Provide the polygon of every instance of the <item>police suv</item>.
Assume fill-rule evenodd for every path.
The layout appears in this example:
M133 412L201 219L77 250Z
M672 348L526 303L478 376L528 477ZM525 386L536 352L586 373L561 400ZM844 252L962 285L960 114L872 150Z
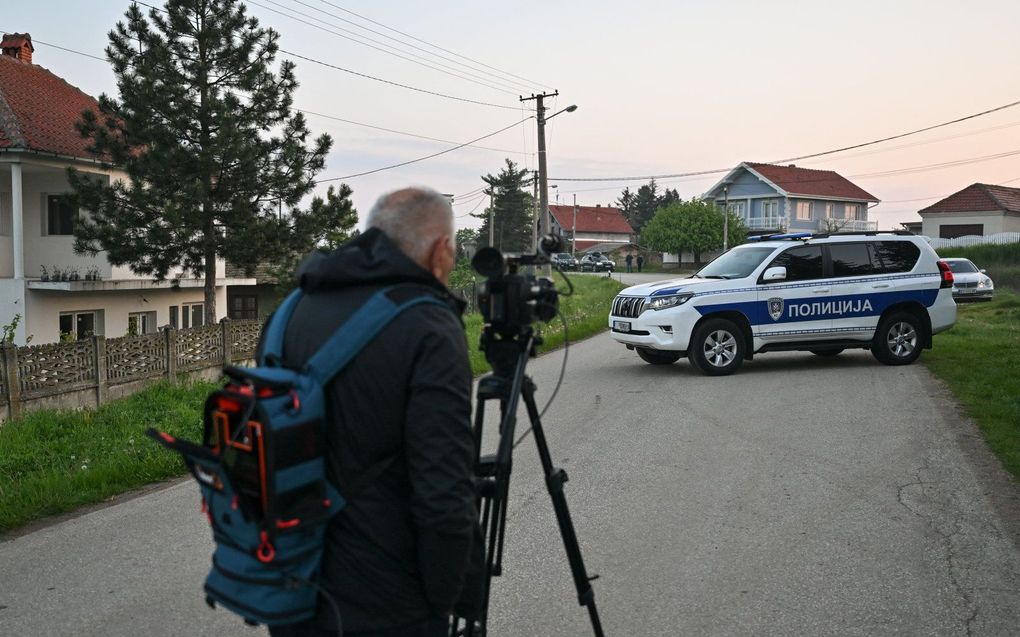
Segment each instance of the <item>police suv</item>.
M816 234L804 233L770 235L729 250L689 278L628 287L615 298L609 320L612 338L637 352L644 362L669 365L686 355L694 366L710 376L734 373L746 358L769 351L808 351L821 356L833 356L849 348L868 348L880 362L890 365L910 364L932 343L932 335L953 327L957 310L952 296L953 273L924 239L906 231Z

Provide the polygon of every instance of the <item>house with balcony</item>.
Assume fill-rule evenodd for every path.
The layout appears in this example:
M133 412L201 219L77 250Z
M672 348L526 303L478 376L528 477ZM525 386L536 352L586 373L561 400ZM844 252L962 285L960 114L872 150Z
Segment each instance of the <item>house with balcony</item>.
M743 219L752 234L784 231L795 232L870 231L877 230L877 222L868 219L869 206L879 203L878 199L844 177L833 171L801 168L794 165L783 165L743 162L703 195L703 199L715 202L721 208L727 204L730 211Z
M582 252L594 249L607 252L628 245L632 242L635 233L619 208L599 205L593 206L549 205L552 231L563 236L572 252Z
M30 337L33 344L85 338L94 334L112 337L155 332L159 326L189 327L204 324L204 280L174 271L164 282L138 275L126 267L112 265L101 252L94 257L73 253L73 228L82 211L71 209L64 196L72 191L66 175L69 166L104 180L127 179L122 171L106 169L87 149L88 144L74 127L84 109L99 110L96 100L33 61L34 48L29 34L7 34L0 43L0 253L0 325L10 325L17 314L21 316L13 342L23 346ZM216 306L218 318L227 315L227 284L255 283L253 279L227 280L223 262L217 264Z

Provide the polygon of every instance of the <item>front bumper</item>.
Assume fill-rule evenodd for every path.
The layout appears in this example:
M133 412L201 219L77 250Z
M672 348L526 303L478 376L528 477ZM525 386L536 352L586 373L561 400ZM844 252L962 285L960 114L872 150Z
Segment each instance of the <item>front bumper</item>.
M698 313L682 307L663 310L646 310L635 318L610 315L608 321L611 338L622 344L648 348L656 350L685 352L688 348L691 334L699 317ZM630 323L630 328L627 332L619 329L619 322Z
M987 301L993 299L994 288L978 288L980 289L968 288L970 289L954 290L952 295L954 300L958 303L972 301Z

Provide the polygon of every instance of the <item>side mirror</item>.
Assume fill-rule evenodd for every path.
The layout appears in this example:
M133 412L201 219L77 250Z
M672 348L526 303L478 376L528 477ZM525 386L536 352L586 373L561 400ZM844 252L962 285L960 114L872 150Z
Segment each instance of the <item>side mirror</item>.
M983 274L986 274L986 269L980 269L979 272Z
M782 281L786 280L787 276L787 271L785 267L781 266L767 268L762 277L763 282Z

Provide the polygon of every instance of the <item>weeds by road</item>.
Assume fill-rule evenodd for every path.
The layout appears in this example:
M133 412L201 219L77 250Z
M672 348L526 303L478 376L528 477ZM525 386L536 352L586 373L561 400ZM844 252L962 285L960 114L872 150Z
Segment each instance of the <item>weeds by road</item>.
M206 397L219 383L193 381L174 385L162 381L133 396L103 406L97 410L34 411L17 421L0 424L0 535L34 520L100 502L141 486L183 474L186 469L178 456L153 443L143 433L150 426L193 441L201 438L201 409ZM573 277L576 295L562 299L561 310L569 326L570 340L584 338L605 329L610 302L622 285L606 278ZM489 369L481 353L477 351L482 317L472 314L465 319L473 372L477 374ZM558 319L542 328L547 342L540 348L545 352L563 344L562 328Z
M989 447L1001 460L1005 468L1020 481L1020 294L1000 289L996 289L996 299L988 303L958 305L957 323L951 330L935 337L934 349L925 353L923 359L931 371L947 383L958 400L981 429Z

